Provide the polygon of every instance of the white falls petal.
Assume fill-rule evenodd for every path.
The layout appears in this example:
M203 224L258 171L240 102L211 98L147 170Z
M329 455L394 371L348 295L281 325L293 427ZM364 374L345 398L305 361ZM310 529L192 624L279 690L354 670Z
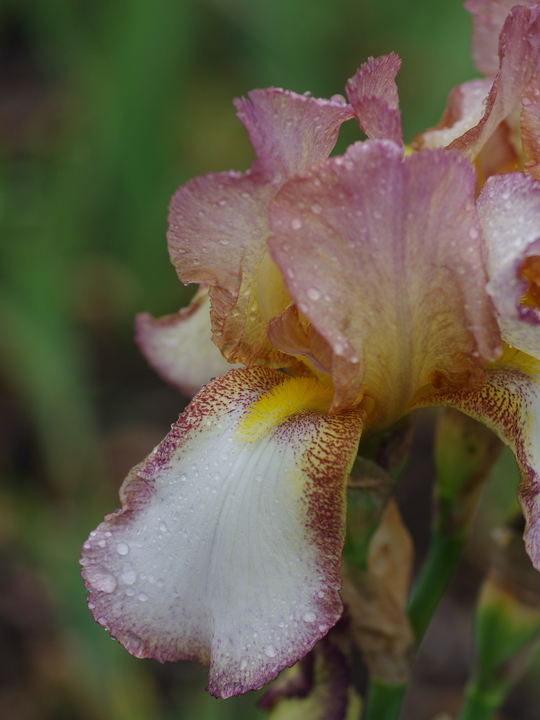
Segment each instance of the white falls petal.
M362 414L356 410L334 416L318 410L317 381L291 378L267 368L235 369L211 383L198 394L165 439L147 459L131 471L121 490L123 509L106 517L85 543L82 561L93 616L134 655L165 660L196 659L210 666L209 691L223 698L262 686L300 658L328 631L341 615L339 571L345 507L344 487L361 432ZM261 396L270 398L271 411L265 406L259 414L250 414ZM312 383L305 399L302 388Z

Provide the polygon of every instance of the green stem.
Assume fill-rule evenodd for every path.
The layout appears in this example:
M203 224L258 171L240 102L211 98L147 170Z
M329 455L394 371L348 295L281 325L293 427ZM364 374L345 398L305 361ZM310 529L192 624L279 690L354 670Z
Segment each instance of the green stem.
M490 720L499 708L506 695L508 688L504 682L500 688L489 691L481 689L474 681L468 685L465 696L463 706L457 720Z
M419 644L443 594L454 573L467 538L463 533L457 536L447 536L434 529L432 535L429 550L410 598L408 611L411 624L418 645Z
M406 685L393 685L381 682L375 678L371 678L368 690L366 704L362 720L397 720L399 716L403 699L406 689Z

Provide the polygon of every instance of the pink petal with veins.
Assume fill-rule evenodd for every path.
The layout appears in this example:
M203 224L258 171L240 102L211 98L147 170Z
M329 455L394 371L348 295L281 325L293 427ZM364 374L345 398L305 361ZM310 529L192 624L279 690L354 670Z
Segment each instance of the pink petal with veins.
M402 145L402 137L401 118L397 88L395 81L395 77L401 65L401 60L395 53L376 58L370 57L347 83L346 88L348 98L362 129L370 139L388 139Z
M270 253L282 272L289 291L298 308L330 346L333 354L332 374L336 391L333 408L347 407L361 391L375 401L374 424L386 425L404 413L418 389L429 382L459 387L481 383L480 364L500 354L500 339L491 302L485 290L486 276L482 259L483 243L474 205L475 175L472 166L458 154L440 150L419 152L402 160L402 148L388 141L368 141L351 146L343 157L331 158L298 174L280 191L271 208L273 235L269 240Z
M522 93L536 71L540 55L540 4L530 8L519 6L514 7L505 22L499 40L499 48L500 66L487 99L485 112L479 123L454 141L450 147L458 149L470 158L476 157L502 121L506 119L519 104Z
M237 103L239 117L245 124L257 154L251 169L246 173L227 172L208 175L191 180L176 191L170 204L168 242L171 260L183 282L208 284L212 306L211 313L213 340L228 360L248 364L258 361L278 367L287 365L288 359L272 347L266 337L266 321L261 312L257 291L257 275L266 253L265 241L269 233L267 214L268 205L284 181L301 168L328 156L336 140L341 123L353 116L350 107L336 102L311 98L274 88L254 91Z
M538 3L534 0L468 0L464 4L465 8L473 15L473 57L477 68L482 74L493 77L499 71L499 36L508 15L514 6L519 5L527 7L531 7Z

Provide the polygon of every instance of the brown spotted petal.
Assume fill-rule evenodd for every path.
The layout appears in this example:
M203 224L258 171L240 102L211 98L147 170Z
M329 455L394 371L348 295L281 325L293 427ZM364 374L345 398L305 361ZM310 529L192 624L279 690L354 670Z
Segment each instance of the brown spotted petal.
M283 187L270 209L274 234L269 240L270 253L282 272L289 291L298 308L330 346L333 354L332 374L336 391L333 409L345 406L362 391L375 403L369 422L385 427L407 410L413 396L424 385L431 382L459 387L478 382L478 362L498 356L499 336L491 303L485 289L486 278L482 257L482 241L474 204L475 175L471 165L456 152L424 151L402 159L402 148L389 141L368 141L352 146L343 157L331 158L299 174Z
M287 357L271 346L266 337L266 318L258 296L258 275L265 262L266 249L265 242L269 232L267 213L269 203L284 182L301 168L328 156L335 143L341 122L352 117L350 107L336 102L316 99L277 89L251 91L248 98L237 102L238 115L246 127L256 153L252 168L246 173L227 172L208 175L191 180L176 191L170 204L168 242L171 260L181 280L186 283L202 283L208 285L212 303L211 316L214 341L229 361L250 364L258 361L277 366L287 365ZM279 274L275 273L273 294L279 297L282 293ZM274 314L281 312L289 302L286 298Z
M500 361L486 372L486 380L480 391L437 394L424 401L423 405L445 405L454 407L488 426L508 445L515 455L521 475L521 482L518 496L526 522L524 538L526 549L536 569L540 569L540 363L516 350L507 349Z
M139 314L136 320L136 341L142 353L154 369L168 382L177 387L186 395L190 397L196 394L205 383L231 369L231 365L225 360L211 339L208 289L203 287L198 292L188 307L175 314L155 319L147 313Z
M540 359L540 303L527 302L528 283L523 271L526 259L540 256L540 182L520 173L509 173L489 178L478 200L477 207L487 250L487 264L489 280L487 288L495 306L499 325L503 339L509 344L535 357Z
M197 394L163 442L129 474L121 489L122 509L107 516L85 543L81 560L92 615L136 657L153 657L162 662L193 658L210 667L209 692L225 698L263 686L305 655L341 616L339 569L344 538L345 485L358 446L363 416L359 409L333 416L320 409L329 405L324 389L312 378L291 378L275 370L257 367L233 370L210 383Z
M395 77L401 65L401 59L394 53L376 58L370 57L347 83L346 89L348 98L362 129L370 139L388 139L402 145L402 135L401 118L397 88L395 81Z

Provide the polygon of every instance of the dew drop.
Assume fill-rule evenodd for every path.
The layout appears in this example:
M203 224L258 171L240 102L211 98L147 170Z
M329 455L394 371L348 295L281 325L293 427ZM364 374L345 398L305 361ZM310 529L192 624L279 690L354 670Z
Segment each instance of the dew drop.
M137 578L137 573L133 568L129 568L124 571L120 577L120 579L124 584L129 585L134 584Z
M321 294L316 288L312 287L309 287L307 291L307 295L310 300L315 301L319 300L321 296Z
M161 522L159 526L160 531L162 532L166 532L168 531L168 527L166 523L165 522Z
M142 592L141 592L138 597L138 599L142 602L144 602L148 600L148 596L146 593Z
M185 482L187 480L187 476L185 474L181 474L179 478L180 482Z
M312 612L306 612L303 616L303 620L307 623L311 623L315 622L316 618L316 615Z
M248 662L247 658L243 658L241 661L240 666L240 670L243 670L247 667L248 663Z
M92 589L109 594L113 592L116 588L117 584L115 577L109 573L95 568L87 568L87 580Z
M291 228L294 230L299 230L302 226L302 222L300 219L296 218L291 221Z
M269 657L275 657L277 653L276 648L272 645L267 645L264 649L265 654Z
M119 555L127 555L129 552L129 546L125 543L118 543L116 547L116 550Z
M312 212L315 214L320 214L322 210L322 206L318 203L313 203L311 207Z

